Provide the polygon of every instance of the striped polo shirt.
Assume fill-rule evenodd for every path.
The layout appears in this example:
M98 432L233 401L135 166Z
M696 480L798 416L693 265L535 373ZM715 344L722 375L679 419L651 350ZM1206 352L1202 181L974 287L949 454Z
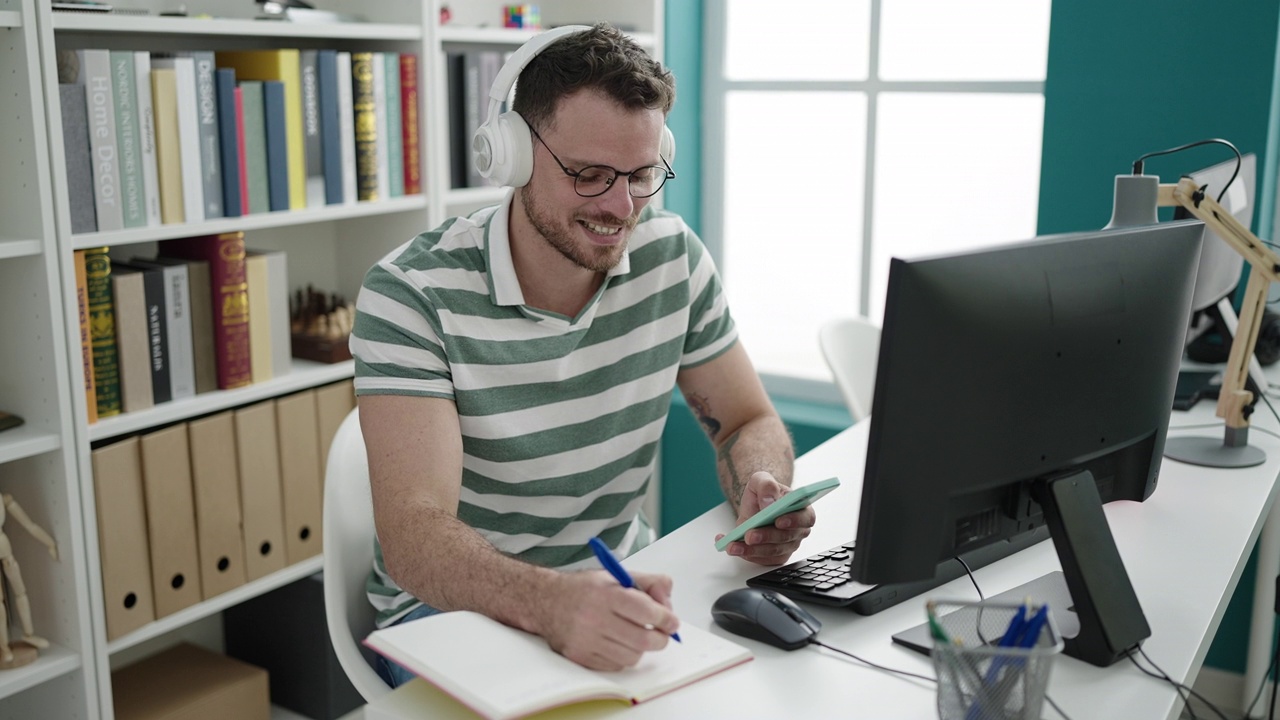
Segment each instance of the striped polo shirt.
M596 566L586 540L596 535L625 556L653 539L640 507L653 476L655 460L678 370L711 360L732 346L737 336L714 264L703 244L679 216L648 207L643 210L623 258L576 318L526 306L515 272L507 234L511 191L500 205L452 220L392 251L367 273L359 296L350 346L355 362L355 388L358 395L393 394L453 399L459 416L464 453L458 516L504 554L541 566L570 569ZM420 605L387 575L378 546L367 589L381 628Z

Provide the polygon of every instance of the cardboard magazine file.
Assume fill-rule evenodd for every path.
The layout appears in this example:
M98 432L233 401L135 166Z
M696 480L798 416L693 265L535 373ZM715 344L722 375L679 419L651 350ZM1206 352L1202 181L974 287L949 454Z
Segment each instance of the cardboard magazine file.
M286 558L289 565L319 554L322 548L322 481L316 422L316 401L314 391L309 390L275 400L276 425L279 450Z
M203 599L200 583L194 500L191 472L187 425L179 424L141 437L142 472L151 563L151 571L156 617L161 618L197 603Z
M111 680L114 716L118 720L268 720L271 716L268 672L260 668L187 643L182 643L138 662L112 672Z
M204 598L209 599L246 583L245 555L241 524L241 511L238 469L234 460L236 449L233 418L231 410L187 423L195 510L200 582Z
M236 458L239 473L246 574L251 582L286 567L280 465L276 434L275 405L271 400L235 410Z
M91 451L97 513L98 536L106 620L106 635L108 640L114 640L155 620L139 443L135 437Z
M317 388L316 393L317 410L316 419L320 453L320 466L323 472L327 466L328 454L333 439L342 422L356 405L353 381L346 380Z

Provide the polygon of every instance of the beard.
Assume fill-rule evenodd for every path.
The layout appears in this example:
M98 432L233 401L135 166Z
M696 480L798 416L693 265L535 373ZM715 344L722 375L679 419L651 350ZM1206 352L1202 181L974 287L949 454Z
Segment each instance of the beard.
M550 246L578 267L595 272L607 273L618 265L627 249L629 235L637 223L639 212L627 218L619 218L610 214L594 215L577 214L567 222L557 219L553 211L539 197L529 184L520 188L523 208L529 221ZM585 242L578 231L578 219L610 227L620 226L620 241L612 245L603 246Z

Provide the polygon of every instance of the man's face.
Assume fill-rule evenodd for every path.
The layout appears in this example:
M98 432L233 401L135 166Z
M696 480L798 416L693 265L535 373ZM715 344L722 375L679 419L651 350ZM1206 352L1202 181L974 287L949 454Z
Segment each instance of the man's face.
M659 110L627 110L596 91L581 91L559 101L554 121L540 133L543 142L533 138L534 162L531 180L520 190L523 208L531 224L555 250L578 266L596 272L606 272L616 266L626 251L627 244L640 212L652 198L634 198L629 195L627 178L621 176L604 194L586 199L576 193L574 177L567 176L549 150L549 146L568 170L577 171L591 165L608 165L624 173L648 165L660 165L659 140L664 118Z

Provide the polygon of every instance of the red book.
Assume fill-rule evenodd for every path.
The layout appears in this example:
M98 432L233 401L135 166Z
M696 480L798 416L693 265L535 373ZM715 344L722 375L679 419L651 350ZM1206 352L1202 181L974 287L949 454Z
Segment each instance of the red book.
M249 385L252 381L250 358L249 313L245 255L244 233L239 231L207 236L160 241L158 252L161 256L208 262L212 297L214 346L217 370L217 384L219 389L229 389Z
M418 59L416 54L402 53L400 57L402 133L404 185L404 195L421 194L421 165L419 139Z
M238 86L234 89L235 117L238 146L237 150L239 162L241 205L244 215L249 215L249 196L247 170L245 136L245 127L242 89Z

